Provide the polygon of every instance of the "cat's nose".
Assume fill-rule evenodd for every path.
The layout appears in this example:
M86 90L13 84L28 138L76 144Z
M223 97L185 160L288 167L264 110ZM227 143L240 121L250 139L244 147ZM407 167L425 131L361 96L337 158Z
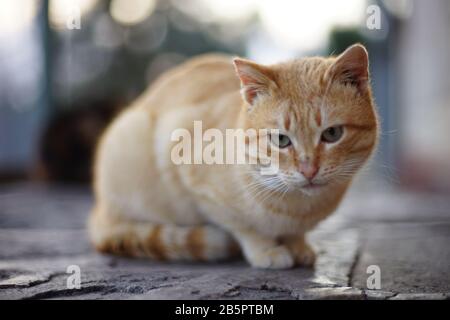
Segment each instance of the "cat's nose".
M319 166L315 165L308 161L309 162L301 162L300 165L300 171L306 179L311 180L315 177L319 170Z

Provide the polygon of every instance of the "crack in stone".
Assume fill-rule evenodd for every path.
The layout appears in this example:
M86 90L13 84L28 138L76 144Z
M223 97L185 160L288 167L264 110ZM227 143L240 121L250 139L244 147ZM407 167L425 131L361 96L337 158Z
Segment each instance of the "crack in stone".
M225 291L224 293L220 294L220 297L233 298L241 295L244 291L258 293L259 296L264 294L264 292L269 293L278 293L281 295L278 297L271 296L271 298L285 298L283 299L296 298L292 295L293 291L287 288L276 286L269 286L266 282L260 286L256 287L237 285Z
M84 287L77 289L72 289L50 290L46 291L37 293L33 295L24 298L21 300L49 299L64 297L72 297L92 293L98 292L102 294L106 294L118 291L114 286L94 285L95 286Z
M361 248L361 246L357 246L356 251L354 255L353 260L348 273L347 276L347 285L348 287L352 287L354 275L356 268L360 260L362 251Z

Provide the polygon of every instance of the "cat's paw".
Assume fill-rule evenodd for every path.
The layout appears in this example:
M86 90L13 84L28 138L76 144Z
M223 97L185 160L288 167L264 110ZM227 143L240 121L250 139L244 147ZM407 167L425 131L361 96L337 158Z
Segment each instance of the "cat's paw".
M306 243L301 244L303 245L299 245L291 247L290 246L290 250L294 258L295 262L295 264L300 266L307 267L313 267L315 263L316 257L314 250Z
M279 246L275 247L269 248L253 254L248 258L249 261L252 266L257 268L272 269L283 269L292 268L295 263L294 259L290 251L284 246Z

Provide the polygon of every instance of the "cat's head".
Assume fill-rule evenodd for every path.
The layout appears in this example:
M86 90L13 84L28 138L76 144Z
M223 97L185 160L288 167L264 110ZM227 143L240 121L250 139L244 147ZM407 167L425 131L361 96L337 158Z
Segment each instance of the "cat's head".
M368 53L362 45L356 44L337 57L323 58L318 57L306 58L268 66L263 66L247 60L236 58L234 64L241 83L241 91L247 110L247 127L257 129L279 129L280 136L271 136L270 149L279 151L279 170L275 177L261 177L261 181L269 187L281 189L300 190L307 194L314 194L328 186L348 182L369 157L377 144L378 134L378 122L370 88L368 66Z

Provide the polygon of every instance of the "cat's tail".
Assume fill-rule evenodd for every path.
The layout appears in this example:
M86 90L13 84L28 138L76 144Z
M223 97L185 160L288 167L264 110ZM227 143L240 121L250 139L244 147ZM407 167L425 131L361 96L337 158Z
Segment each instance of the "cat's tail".
M95 213L90 216L89 225L90 238L96 249L101 252L136 257L147 257L159 260L180 260L203 261L216 261L231 258L239 254L239 247L232 237L224 231L211 225L189 226L181 226L165 224L153 224L142 222L129 222L121 220L114 221L104 216Z

